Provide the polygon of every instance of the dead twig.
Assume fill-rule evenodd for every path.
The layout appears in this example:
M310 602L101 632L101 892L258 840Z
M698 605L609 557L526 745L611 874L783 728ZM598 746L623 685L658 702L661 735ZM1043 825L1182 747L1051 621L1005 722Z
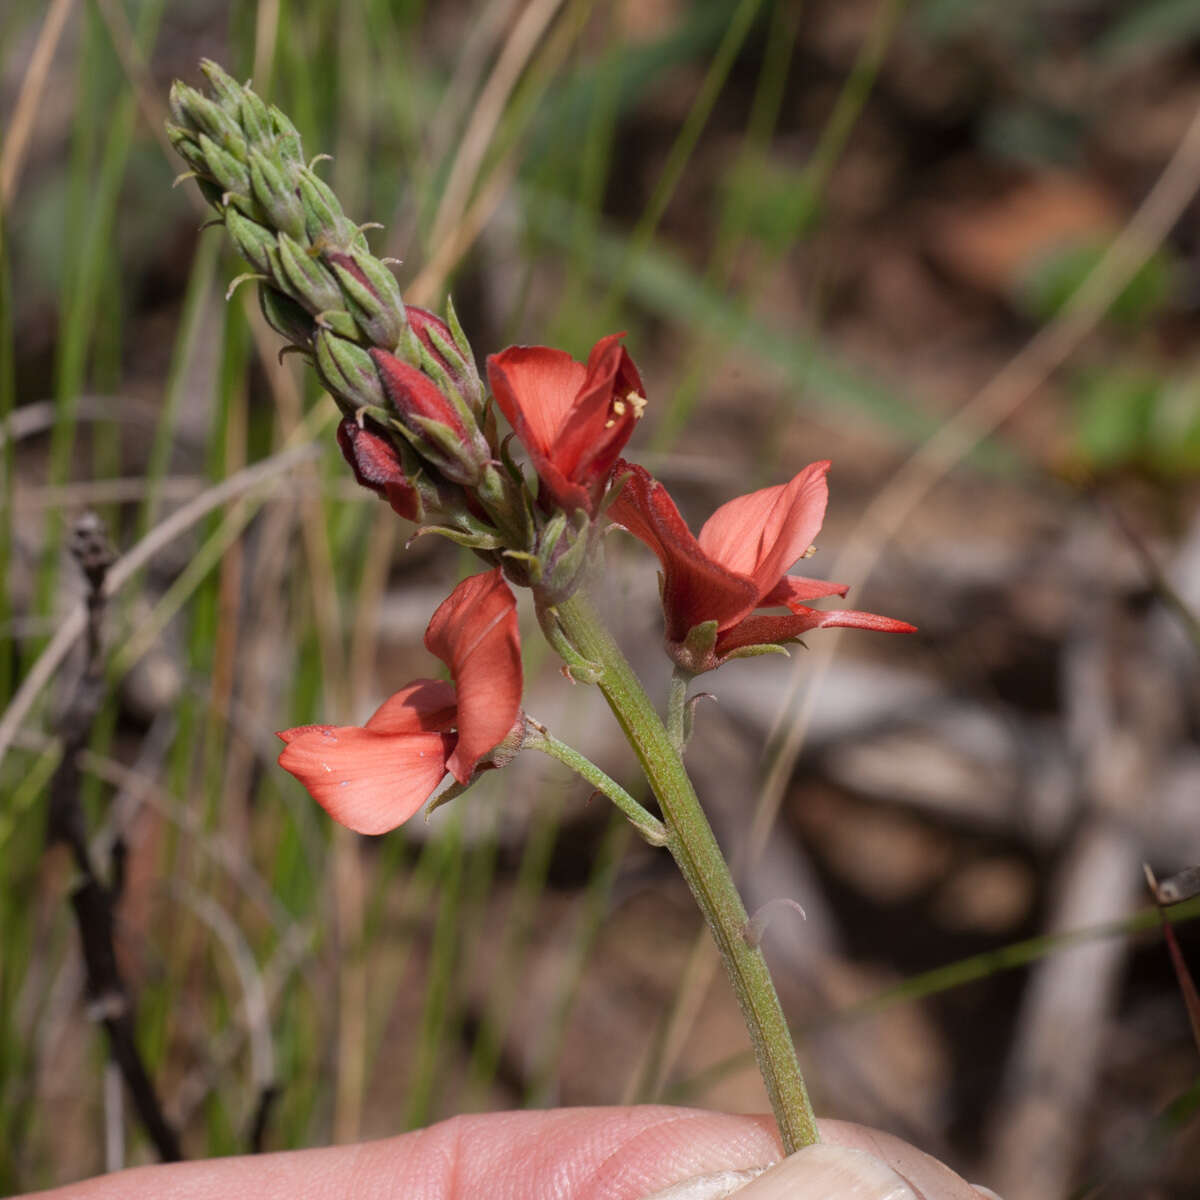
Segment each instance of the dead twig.
M179 1161L183 1157L178 1135L165 1116L159 1098L137 1048L132 1004L118 968L114 936L114 906L122 887L124 844L120 839L112 846L108 884L103 882L96 870L89 847L81 799L81 771L77 757L87 744L104 695L103 621L107 597L105 582L116 557L100 519L93 514L84 514L72 532L71 551L86 578L86 666L62 718L63 758L49 784L48 846L66 844L83 879L72 893L71 901L79 931L86 972L89 1016L105 1025L111 1057L118 1068L149 1138L163 1161Z

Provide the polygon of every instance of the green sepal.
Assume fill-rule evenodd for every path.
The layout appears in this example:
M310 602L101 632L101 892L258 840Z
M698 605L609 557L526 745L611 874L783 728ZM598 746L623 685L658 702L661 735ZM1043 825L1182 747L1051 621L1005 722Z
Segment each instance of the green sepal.
M246 90L214 60L203 58L198 65L223 107L237 111Z
M538 556L531 552L507 549L502 552L504 558L520 563L526 563L529 567L528 576L520 579L520 585L535 587L541 583L543 573L542 564Z
M443 790L439 792L428 801L425 807L425 818L427 822L433 813L439 808L460 796L468 790L474 779L465 784L460 783L456 780Z
M314 314L341 308L342 294L337 284L329 275L321 263L314 259L304 248L285 233L281 233L278 238L278 252L288 292Z
M722 663L731 659L753 657L769 654L778 654L790 658L790 653L786 646L776 643L768 643L766 644L757 644L738 648L723 655L721 659Z
M474 533L448 526L424 525L416 531L410 541L428 534L436 534L464 547L477 550L500 550L503 546L503 539L496 534Z
M275 132L267 106L253 90L248 87L241 89L237 110L239 122L249 141L263 149L275 141Z
M383 303L403 315L404 307L401 291L395 277L384 262L368 252L364 253L360 251L351 256Z
M343 308L324 310L314 315L314 321L317 327L328 329L331 333L350 341L358 341L360 336L358 328L351 314Z
M168 127L170 139L176 151L201 178L208 179L211 174L206 157L203 150L195 140L193 135L177 126ZM218 198L222 189L218 189Z
M446 322L462 359L474 370L475 366L474 352L459 320L451 297L447 294L446 301Z
M510 433L502 439L499 448L499 458L501 463L515 483L524 485L524 476L520 465L512 456L509 449L510 443L517 439L515 433ZM485 436L489 436L485 426Z
M274 105L270 105L268 111L276 132L276 149L283 158L294 164L303 164L303 150L299 132L284 112Z
M712 662L718 631L718 621L714 619L694 626L689 630L681 646L682 653L681 658L697 664L707 664ZM697 666L697 672L703 670L704 666Z
M544 575L544 590L557 602L561 602L577 589L587 564L590 547L590 519L585 511L576 509L570 524L569 545L555 560L552 546L542 552ZM564 513L564 534L566 531L566 518Z
M472 438L464 438L460 432L435 419L412 414L407 417L408 427L415 436L414 447L450 480L468 487L477 487L487 462L486 447L481 455Z

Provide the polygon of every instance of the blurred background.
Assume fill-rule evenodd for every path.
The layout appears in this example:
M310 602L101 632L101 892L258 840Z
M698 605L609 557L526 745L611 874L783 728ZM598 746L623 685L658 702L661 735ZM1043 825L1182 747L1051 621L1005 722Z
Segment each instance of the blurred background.
M440 309L449 291L480 358L514 341L558 345L583 358L597 337L623 328L651 401L629 451L669 485L695 529L716 504L830 457L831 505L810 573L852 583L851 604L916 623L914 638L818 632L791 656L733 663L706 678L689 763L753 908L784 896L765 939L819 1112L892 1129L1011 1199L1075 1196L1194 1197L1200 1193L1200 1059L1141 863L1165 877L1200 862L1200 356L1200 8L1190 0L692 0L450 0L8 0L0 14L0 473L0 698L0 1190L43 1187L156 1155L106 1049L113 996L88 996L78 928L80 872L63 846L46 849L51 795L78 802L100 882L115 894L116 967L133 1003L130 1028L167 1122L189 1158L381 1136L467 1110L658 1099L747 1112L766 1108L735 1004L668 856L642 845L555 763L528 754L425 822L370 841L339 830L276 763L276 729L310 721L359 722L394 688L435 668L420 639L433 608L474 560L413 530L352 481L333 442L334 407L263 323L250 286L224 294L243 266L207 217L163 135L167 87L212 56L291 115L352 218L382 222L372 247L394 257L407 300ZM635 789L634 765L593 690L567 684L527 620L527 709ZM653 558L617 533L599 597L651 690L666 695ZM94 716L83 722L82 576L67 547L82 512L95 511L124 560L106 612ZM1200 963L1195 901L1173 908L1182 957Z

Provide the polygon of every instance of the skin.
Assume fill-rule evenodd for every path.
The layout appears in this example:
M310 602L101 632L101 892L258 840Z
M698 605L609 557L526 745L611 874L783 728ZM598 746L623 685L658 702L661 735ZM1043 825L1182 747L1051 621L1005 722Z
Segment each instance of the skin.
M444 1200L486 1197L503 1200L636 1200L695 1176L750 1168L777 1161L781 1152L769 1117L734 1116L681 1108L643 1106L632 1108L583 1108L461 1116L409 1134L355 1145L136 1168L35 1195L45 1200L281 1200ZM841 1122L823 1121L820 1128L825 1143L865 1150L888 1163L925 1200L980 1200L981 1195L943 1165L889 1135ZM796 1200L824 1200L827 1190L799 1187L785 1192Z

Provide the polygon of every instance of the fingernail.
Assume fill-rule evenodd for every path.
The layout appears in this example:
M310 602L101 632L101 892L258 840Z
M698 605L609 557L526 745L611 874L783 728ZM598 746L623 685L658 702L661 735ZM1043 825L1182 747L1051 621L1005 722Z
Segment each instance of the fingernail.
M736 1193L736 1200L917 1200L917 1195L907 1183L883 1161L864 1151L826 1144L817 1144L802 1149L770 1169Z

